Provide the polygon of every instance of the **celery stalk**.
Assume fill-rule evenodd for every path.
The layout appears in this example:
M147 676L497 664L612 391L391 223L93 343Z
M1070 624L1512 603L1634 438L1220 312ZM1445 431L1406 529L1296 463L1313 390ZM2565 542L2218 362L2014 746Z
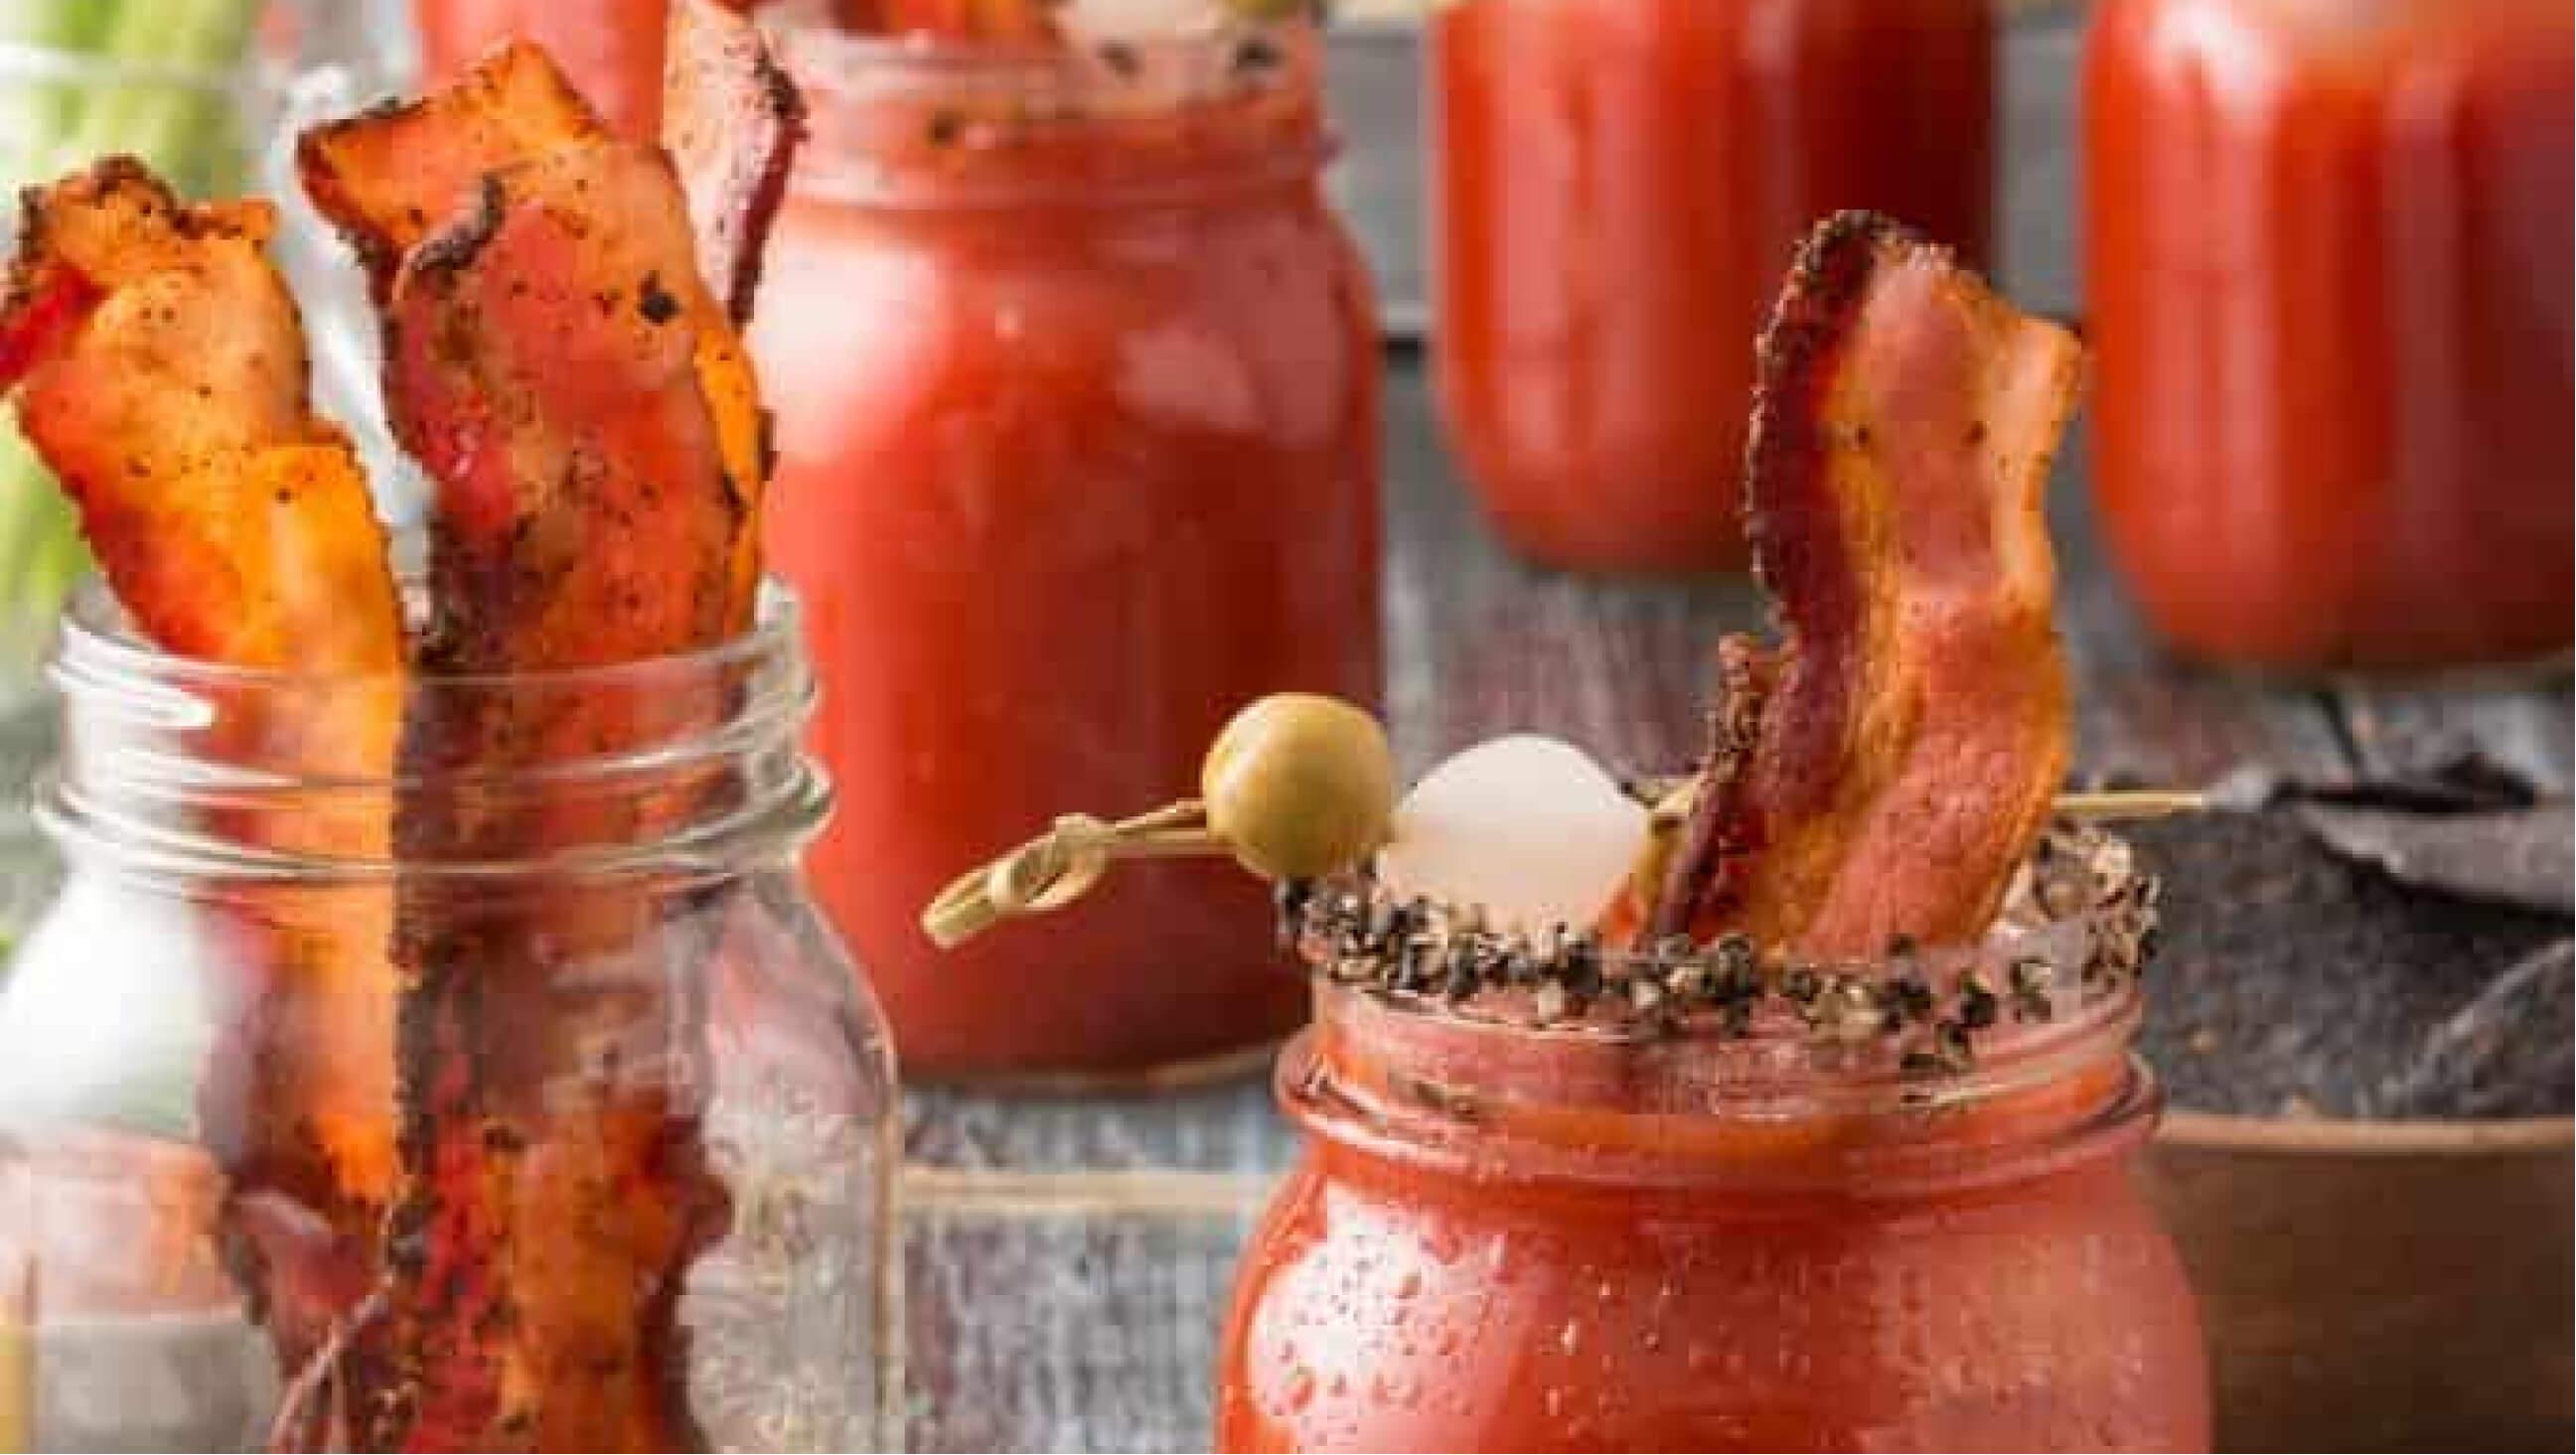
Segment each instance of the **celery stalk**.
M137 155L184 189L200 192L232 184L231 164L242 148L231 98L176 85L138 84L101 87L85 99L66 148L75 161L116 151ZM259 8L258 0L155 0L116 6L96 47L106 58L127 64L177 67L213 75L227 75L238 67L251 39Z
M12 75L0 77L0 139L10 163L0 181L13 190L39 179L54 166L54 150L68 130L80 103L80 92L69 82ZM0 0L0 42L36 53L78 55L94 49L122 0Z

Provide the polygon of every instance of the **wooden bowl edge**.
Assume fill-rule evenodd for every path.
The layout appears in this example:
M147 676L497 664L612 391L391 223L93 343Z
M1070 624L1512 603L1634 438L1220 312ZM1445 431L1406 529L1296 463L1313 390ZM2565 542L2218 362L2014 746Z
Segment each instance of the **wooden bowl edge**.
M2471 1120L2388 1120L2260 1118L2176 1109L2164 1113L2158 1139L2177 1148L2349 1156L2471 1156L2576 1150L2576 1116Z

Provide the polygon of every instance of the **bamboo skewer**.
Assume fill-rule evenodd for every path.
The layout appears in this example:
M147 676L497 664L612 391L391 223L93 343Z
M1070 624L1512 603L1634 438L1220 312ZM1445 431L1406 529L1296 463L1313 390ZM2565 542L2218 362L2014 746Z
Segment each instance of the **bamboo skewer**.
M36 1450L36 1330L38 1318L37 1267L33 1250L23 1250L24 1262L17 1272L15 1287L0 1286L0 1455Z
M2196 790L2101 790L2062 793L2056 800L2056 812L2061 817L2096 823L2132 822L2207 811L2211 805L2210 795Z
M1086 894L1113 862L1124 859L1158 859L1215 856L1231 851L1206 828L1204 806L1188 798L1143 815L1112 822L1081 814L1060 817L1050 830L1003 856L957 878L924 911L920 921L927 936L942 949L953 948L1009 916L1057 910Z
M1208 829L1203 803L1189 798L1139 816L1112 822L1084 814L1060 817L1051 829L1010 852L953 880L921 915L921 926L941 949L954 948L1007 918L1061 909L1085 895L1116 861L1227 856L1233 849ZM2207 810L2209 795L2191 790L2099 790L2064 793L2055 801L2059 816L2091 822L2133 822Z

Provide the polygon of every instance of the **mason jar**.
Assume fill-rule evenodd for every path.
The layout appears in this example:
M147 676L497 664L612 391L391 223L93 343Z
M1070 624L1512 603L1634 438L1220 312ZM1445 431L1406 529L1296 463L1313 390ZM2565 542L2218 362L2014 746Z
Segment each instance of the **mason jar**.
M2107 0L2093 9L2083 62L2082 195L2087 333L2095 358L2092 482L2105 541L2144 617L2174 647L2206 662L2296 674L2510 668L2564 662L2576 637L2576 440L2568 428L2576 378L2576 10L2562 0Z
M315 677L181 660L145 645L95 587L75 599L51 667L63 702L62 748L37 810L68 862L68 881L0 993L0 1360L1 1432L16 1424L42 1449L382 1448L379 1412L398 1403L447 1433L520 1429L550 1448L881 1449L898 1381L892 1197L898 1152L892 1059L867 987L806 895L797 859L828 811L828 793L798 742L814 694L792 598L773 587L748 635L702 654L593 669L477 678ZM392 770L362 750L367 733L504 711L517 723L580 721L589 731L544 733L506 765L406 751ZM455 1308L503 1308L507 1317L441 1324Z
M1438 7L1426 30L1427 176L1433 235L1431 358L1445 436L1485 512L1514 551L1551 567L1613 572L1691 572L1744 567L1741 479L1756 343L1798 241L1821 218L1855 207L1888 213L1956 249L1972 268L1991 263L1996 91L1994 0L1475 0Z
M1317 959L1316 1022L1281 1058L1277 1098L1306 1144L1244 1252L1219 1360L1217 1447L1226 1450L2207 1450L2211 1395L2198 1311L2176 1251L2134 1175L2162 1102L2153 1075L2128 1049L2140 1016L2133 891L2028 936L1853 965L1793 965L1719 947L1674 958L1602 952L1585 961L1597 1003L1665 1006L1656 1016L1512 1016L1377 971L1388 905L1310 915L1301 938ZM1455 967L1463 939L1412 939L1411 964Z
M1318 185L1329 149L1317 36L1303 22L1036 52L789 28L783 49L812 109L812 132L779 214L752 343L777 420L778 480L766 523L770 558L806 598L826 694L812 743L839 787L841 810L813 857L818 895L874 973L911 1073L947 1079L1159 1079L1249 1064L1303 1017L1297 976L1268 951L1261 890L1227 864L1172 862L1141 866L1051 921L1041 944L1004 935L943 954L921 932L917 915L954 873L1044 829L1064 803L1150 806L1195 777L1205 744L1244 700L1296 689L1373 703L1381 696L1379 357L1366 270Z

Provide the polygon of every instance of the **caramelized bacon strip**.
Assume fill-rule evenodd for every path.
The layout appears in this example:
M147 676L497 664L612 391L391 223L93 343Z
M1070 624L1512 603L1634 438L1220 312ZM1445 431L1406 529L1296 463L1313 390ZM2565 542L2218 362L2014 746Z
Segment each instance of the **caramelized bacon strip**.
M342 232L360 257L379 306L384 305L410 252L467 206L490 173L566 147L599 144L609 136L602 121L541 49L514 43L497 49L449 85L416 101L387 104L355 117L309 129L298 140L298 171L310 200Z
M1707 795L1714 818L1659 917L1705 939L1732 930L1813 955L1877 955L1898 935L1935 943L1978 938L2050 813L2069 755L2068 686L2051 615L2055 574L2042 505L2051 460L2080 393L2081 347L2061 329L2015 310L1937 248L1881 217L1845 213L1807 239L1764 341L1748 472L1748 512L1756 560L1786 628L1779 677L1742 776Z
M672 9L663 135L689 198L700 275L725 305L725 324L699 319L701 383L721 429L729 474L743 498L747 520L734 548L732 624L737 631L750 627L761 571L756 519L770 464L766 415L740 330L748 328L768 235L784 196L789 169L805 134L806 107L757 25L716 0L680 0Z
M378 1404L373 1443L388 1448L661 1450L697 1444L681 1383L675 1304L689 1262L723 1223L724 1194L703 1169L688 1077L670 1075L703 1032L685 1005L667 1006L670 1044L600 1060L600 1049L632 1038L639 996L668 995L663 937L644 894L568 884L479 896L425 883L404 892L396 945L405 980L397 1047L404 1183L392 1221L400 1243L378 1346L399 1382ZM436 481L427 674L541 673L638 661L708 648L735 632L734 549L747 522L702 380L703 327L725 328L723 313L694 274L694 243L678 181L661 152L606 139L549 151L486 176L461 217L412 248L385 307L386 397L397 435ZM605 686L576 693L420 695L406 724L404 763L415 775L495 774L581 758L639 740L638 702ZM408 860L528 860L574 846L651 840L687 800L642 808L568 794L566 802L465 804L448 794L405 809L397 845Z
M1709 714L1709 751L1699 771L1695 796L1652 909L1645 945L1691 930L1693 908L1721 900L1731 886L1724 880L1748 848L1736 836L1746 817L1745 789L1779 667L1777 656L1749 637L1731 634L1720 641L1718 694Z
M722 257L727 271L699 273L729 294L720 300L703 288L665 290L689 312L701 392L716 421L728 476L741 502L729 620L737 631L748 627L757 595L757 497L768 472L767 431L756 380L735 320L748 311L758 258L801 127L803 104L748 21L701 5L676 11L672 100L688 136L683 177L701 190L693 268ZM477 190L495 173L563 153L623 145L577 95L542 49L517 43L499 48L441 92L307 132L298 148L299 169L309 195L367 261L381 303L402 264L436 226L479 204Z
M721 296L736 330L748 327L767 234L784 197L786 181L806 125L804 102L757 24L717 0L676 0L671 12L662 136L678 167L697 230L699 274Z
M440 485L433 555L431 665L448 671L531 671L620 663L711 644L723 638L731 605L724 568L741 514L713 413L697 383L698 324L722 319L693 270L694 244L677 181L659 151L615 141L557 152L489 176L467 213L414 251L386 311L388 406L399 438Z
M294 764L306 774L372 782L390 773L398 721L402 626L383 536L349 441L310 410L304 337L294 303L264 253L273 215L258 203L188 207L133 160L112 159L30 194L1 331L25 435L75 500L84 529L120 601L144 635L174 654L256 668L294 668L317 679L309 699L282 706L265 695L218 707L219 730L265 762ZM246 989L213 1057L200 1109L205 1139L228 1177L225 1238L290 1367L309 1351L342 1303L295 1290L344 1289L363 1274L392 1177L390 900L380 889L245 889L215 927L266 980ZM294 817L269 814L223 830L282 851L383 860L389 819L381 800L336 800ZM288 1225L311 1235L269 1237Z

